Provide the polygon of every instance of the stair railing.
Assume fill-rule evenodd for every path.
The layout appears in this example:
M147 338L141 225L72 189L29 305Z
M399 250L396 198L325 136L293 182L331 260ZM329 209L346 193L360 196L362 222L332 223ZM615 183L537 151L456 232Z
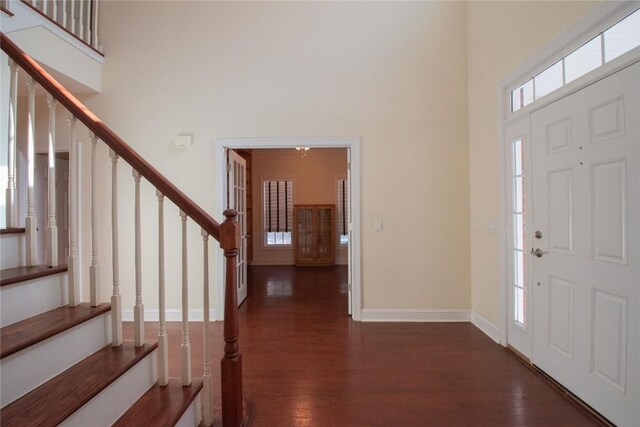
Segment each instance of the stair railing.
M48 93L49 107L49 167L55 169L55 121L56 107L60 105L69 112L70 158L70 179L69 252L68 257L69 305L80 304L81 277L78 255L79 226L82 213L78 204L80 153L81 147L76 137L76 125L79 120L90 131L91 153L90 207L91 235L90 300L92 306L99 305L101 264L97 241L96 181L96 148L99 140L110 148L112 179L112 258L113 278L111 302L112 318L112 346L122 345L122 308L119 282L118 201L117 167L120 158L131 166L135 187L135 278L134 341L136 346L144 345L144 308L142 294L140 215L140 186L143 179L155 187L158 200L159 236L158 254L159 274L159 354L158 371L159 385L164 386L168 383L168 351L165 310L164 239L164 198L168 199L179 208L182 228L182 328L181 357L182 383L186 386L191 384L191 350L188 326L188 262L186 224L189 218L200 226L203 240L204 272L203 294L204 312L203 421L206 426L212 425L213 419L210 366L208 241L210 236L218 241L226 259L225 269L224 354L221 363L222 422L224 426L240 426L243 420L242 363L238 340L237 296L235 263L240 243L240 231L235 210L224 210L225 220L221 225L187 196L128 145L4 34L0 32L2 50L9 56L10 82L9 120L8 131L9 177L6 191L8 227L17 226L16 179L16 139L18 66L28 74L28 172L28 204L25 224L27 261L28 265L37 265L36 240L36 215L34 202L35 89L39 85ZM50 196L48 229L55 227L55 191L49 191ZM55 239L57 231L49 231L47 239ZM46 257L51 265L57 262L51 254ZM48 240L47 248L58 245ZM49 174L49 179L56 178L54 172Z
M9 11L11 10L11 2L20 1L82 42L95 50L100 51L98 27L99 19L99 0L1 0L0 6Z

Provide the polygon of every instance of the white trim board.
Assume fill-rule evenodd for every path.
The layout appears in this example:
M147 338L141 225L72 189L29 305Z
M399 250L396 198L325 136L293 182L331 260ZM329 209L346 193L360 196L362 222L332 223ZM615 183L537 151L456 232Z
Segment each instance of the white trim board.
M407 309L397 308L393 309L383 308L363 308L361 321L378 322L470 322L470 310L466 309Z
M352 237L353 253L352 264L353 320L362 321L361 247L361 141L360 137L324 137L292 138L284 137L282 138L219 138L215 140L214 154L215 158L215 173L214 190L216 206L219 211L215 216L223 220L222 211L225 204L224 197L225 192L223 188L226 182L226 162L225 149L257 149L306 147L315 148L346 148L350 150L352 219ZM214 273L216 313L220 316L224 315L224 268L225 262L222 250L215 254L217 266ZM215 319L222 320L222 316Z
M497 326L476 312L472 310L470 320L472 324L494 341L499 344L501 343L502 332Z
M165 318L167 322L171 322L175 321L182 322L182 310L178 309L167 309L165 312ZM144 322L155 322L159 321L159 309L145 309L144 314ZM190 322L200 322L204 320L204 309L191 309L188 313ZM122 321L134 321L133 311L132 309L122 309ZM211 309L209 312L211 320L215 322L217 313L215 309Z

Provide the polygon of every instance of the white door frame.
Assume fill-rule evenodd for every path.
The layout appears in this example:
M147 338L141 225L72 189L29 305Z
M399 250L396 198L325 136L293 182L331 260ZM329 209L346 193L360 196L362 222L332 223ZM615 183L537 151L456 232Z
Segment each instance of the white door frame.
M603 65L514 113L510 112L510 91L545 69L638 8L638 2L621 2L605 2L567 31L503 79L498 86L498 126L499 136L498 153L500 169L500 219L502 234L500 242L500 326L500 344L507 347L508 303L508 292L510 272L508 260L511 244L511 235L504 230L510 230L510 204L509 175L511 164L506 154L505 128L513 121L550 104L616 72L640 60L640 46L633 50ZM531 297L528 304L535 304Z
M219 138L215 140L214 150L215 162L215 180L214 191L216 206L219 211L217 217L222 219L222 210L225 205L224 194L226 167L225 149L258 149L303 147L316 148L349 148L351 155L351 170L352 244L353 250L351 270L352 274L353 310L352 318L357 321L361 321L362 303L361 274L361 211L361 193L361 172L360 137L328 137L324 138ZM215 318L223 321L224 311L224 257L222 251L215 251L217 269L215 273Z

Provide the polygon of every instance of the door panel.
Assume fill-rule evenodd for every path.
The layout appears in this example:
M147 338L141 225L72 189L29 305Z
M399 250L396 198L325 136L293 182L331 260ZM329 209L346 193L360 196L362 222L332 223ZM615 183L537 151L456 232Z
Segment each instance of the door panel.
M237 298L239 306L244 301L247 296L247 232L246 209L246 160L232 150L227 150L228 156L227 161L228 165L227 188L227 208L234 209L238 212L237 220L241 229L241 242L237 257L236 268Z
M534 245L541 250L541 257L531 256L533 291L533 362L614 423L621 426L640 425L639 401L640 397L640 315L640 89L640 64L637 63L531 114L532 162L532 226L543 235Z

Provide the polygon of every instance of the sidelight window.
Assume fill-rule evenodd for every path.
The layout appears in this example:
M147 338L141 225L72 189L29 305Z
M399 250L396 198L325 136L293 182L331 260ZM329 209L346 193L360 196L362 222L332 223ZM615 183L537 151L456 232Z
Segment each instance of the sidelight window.
M512 142L513 169L512 174L513 203L512 212L513 235L512 256L513 273L512 277L513 295L514 299L513 304L513 320L522 326L526 326L527 278L527 258L525 254L526 222L525 214L526 202L524 180L524 152L523 139L519 138Z

